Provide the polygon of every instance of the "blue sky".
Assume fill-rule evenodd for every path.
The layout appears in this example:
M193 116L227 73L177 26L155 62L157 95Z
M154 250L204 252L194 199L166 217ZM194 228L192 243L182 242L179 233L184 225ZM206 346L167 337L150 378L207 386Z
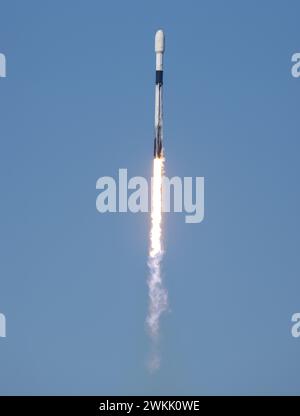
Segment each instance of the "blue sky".
M291 77L291 55L300 51L299 30L300 2L268 1L110 1L44 2L29 0L25 2L1 1L0 26L0 50L7 58L7 78L0 80L0 160L1 212L0 310L7 318L7 339L0 338L0 394L298 394L300 387L300 340L291 337L291 315L300 310L299 252L299 109L300 80ZM150 344L145 328L148 299L146 286L149 219L147 214L99 214L96 210L96 180L101 176L117 176L118 168L128 168L128 175L150 177L153 139L154 97L154 33L160 27L166 32L165 88L164 92L166 169L168 176L205 176L205 220L199 224L185 224L183 214L168 214L165 218L166 253L163 268L170 299L170 312L163 318L161 347L162 367L156 374L148 374L146 364Z

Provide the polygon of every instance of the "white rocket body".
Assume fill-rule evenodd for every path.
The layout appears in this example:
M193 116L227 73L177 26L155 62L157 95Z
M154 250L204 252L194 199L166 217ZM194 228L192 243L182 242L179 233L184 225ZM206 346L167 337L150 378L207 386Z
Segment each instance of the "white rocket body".
M163 56L164 52L165 42L164 34L162 30L157 30L155 37L155 42L156 64L156 74L155 97L155 128L154 151L154 157L158 158L162 157L163 153L162 143L163 137L163 102L162 104L163 96Z

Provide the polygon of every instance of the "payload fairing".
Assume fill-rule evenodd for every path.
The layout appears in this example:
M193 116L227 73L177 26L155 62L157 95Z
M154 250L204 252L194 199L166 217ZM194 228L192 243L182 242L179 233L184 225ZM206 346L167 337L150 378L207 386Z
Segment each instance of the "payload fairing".
M155 98L155 128L154 151L154 158L161 158L163 155L163 149L162 145L163 135L163 102L162 104L163 96L163 56L164 52L165 44L164 34L162 30L157 30L155 37L155 42L156 64L156 75Z

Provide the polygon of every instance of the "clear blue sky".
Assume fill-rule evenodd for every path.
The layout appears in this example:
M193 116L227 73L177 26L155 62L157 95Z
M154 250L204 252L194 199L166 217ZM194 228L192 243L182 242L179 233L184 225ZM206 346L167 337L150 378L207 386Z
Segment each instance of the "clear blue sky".
M300 311L299 247L299 114L300 80L290 77L291 55L300 51L299 24L300 4L296 1L63 1L29 1L0 1L0 52L6 53L8 78L0 80L0 184L1 190L0 221L0 311L7 317L7 339L0 338L0 394L297 394L300 390L300 341L290 335L292 313ZM168 176L205 176L205 220L199 225L185 224L183 214L169 214L165 219L166 252L164 272L172 310L163 318L162 367L158 373L150 375L145 367L149 345L144 323L148 304L146 285L149 219L147 214L99 214L95 207L97 178L105 175L116 176L119 168L128 168L130 175L150 176L153 140L154 94L154 32L162 27L166 34L165 79L165 141Z

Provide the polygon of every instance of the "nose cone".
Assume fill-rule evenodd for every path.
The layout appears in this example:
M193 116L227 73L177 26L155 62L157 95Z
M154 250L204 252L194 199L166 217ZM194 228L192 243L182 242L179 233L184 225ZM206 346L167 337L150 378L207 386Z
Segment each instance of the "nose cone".
M155 35L155 52L158 53L158 52L163 53L164 51L165 45L165 41L164 34L162 30L158 30Z

